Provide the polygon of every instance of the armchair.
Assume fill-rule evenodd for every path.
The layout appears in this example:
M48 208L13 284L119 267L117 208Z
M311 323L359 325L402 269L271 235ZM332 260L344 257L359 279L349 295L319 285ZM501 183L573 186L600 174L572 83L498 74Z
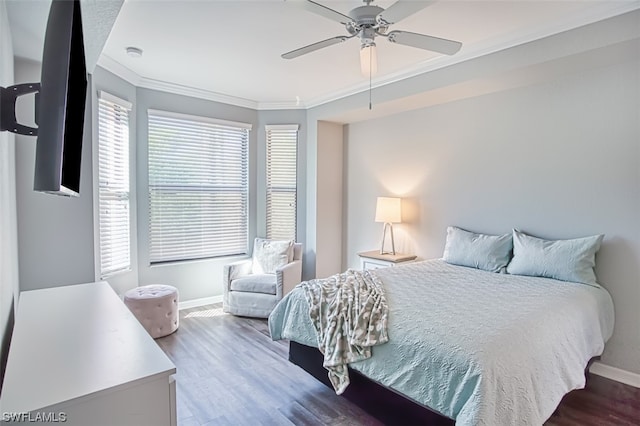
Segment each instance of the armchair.
M278 302L301 281L302 271L302 244L289 241L277 241L255 238L252 258L225 265L223 275L223 311L236 315L263 318L267 318Z

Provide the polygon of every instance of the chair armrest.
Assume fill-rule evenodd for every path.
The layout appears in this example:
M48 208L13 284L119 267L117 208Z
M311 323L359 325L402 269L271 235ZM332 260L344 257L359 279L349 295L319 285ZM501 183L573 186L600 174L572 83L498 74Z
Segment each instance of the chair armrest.
M252 258L243 260L224 265L223 274L223 286L225 290L229 290L230 288L231 281L251 273L252 265Z
M295 260L276 270L277 282L277 296L282 297L291 291L295 286L301 282L302 270L302 260Z

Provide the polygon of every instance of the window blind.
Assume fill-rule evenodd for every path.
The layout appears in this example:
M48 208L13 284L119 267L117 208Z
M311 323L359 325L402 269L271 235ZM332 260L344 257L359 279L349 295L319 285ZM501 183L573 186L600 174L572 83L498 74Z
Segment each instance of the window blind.
M105 278L118 272L129 270L131 265L130 254L130 192L129 169L129 117L131 104L104 92L100 92L98 106L98 182L100 271L101 278Z
M298 125L266 125L266 152L266 190L267 204L266 208L267 238L274 239L296 239L297 224L296 220L297 208L297 149Z
M154 110L148 110L148 122L149 210L150 263L195 259L248 253L248 141L251 125Z

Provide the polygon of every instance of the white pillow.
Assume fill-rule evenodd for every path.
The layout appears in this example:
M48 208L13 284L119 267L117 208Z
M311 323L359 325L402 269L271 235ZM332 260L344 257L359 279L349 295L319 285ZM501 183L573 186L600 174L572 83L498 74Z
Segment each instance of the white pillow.
M593 285L598 285L594 269L595 265L595 256L605 235L598 235L575 239L561 240L547 240L531 236L513 229L514 255L506 270L510 274L545 277L565 281L575 282Z
M252 273L257 274L273 274L279 268L289 263L293 257L293 241L289 240L281 241L256 238L254 244L252 263Z
M510 233L500 236L481 234L468 231L455 227L447 227L447 237L443 256L443 260L448 263L457 265L466 266L493 272L502 272L509 262L512 249L512 237Z

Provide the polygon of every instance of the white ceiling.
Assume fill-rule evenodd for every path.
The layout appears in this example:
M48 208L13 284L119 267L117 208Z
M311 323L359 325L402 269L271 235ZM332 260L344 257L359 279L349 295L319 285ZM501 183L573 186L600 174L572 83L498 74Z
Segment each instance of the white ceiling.
M291 60L281 59L280 54L314 42L347 33L340 24L295 7L283 0L229 0L125 0L98 63L135 84L145 87L160 87L179 92L200 92L232 103L264 109L286 107L310 107L367 89L369 81L359 73L359 42L355 39ZM480 0L460 1L442 0L431 5L391 27L461 41L464 47L456 55L448 57L378 39L378 74L372 81L377 86L499 50L640 8L639 0L575 1L528 1L516 0L484 1ZM7 0L16 55L36 59L40 58L49 0ZM356 0L343 1L317 1L345 14L364 3ZM140 47L145 52L141 58L130 58L125 51L126 46ZM376 0L373 4L386 8L394 1Z
M10 22L14 52L18 56L41 62L45 32L51 0L0 0L6 3ZM92 72L98 60L124 0L81 0L81 7L83 27L89 30L84 30L84 42L87 70Z

